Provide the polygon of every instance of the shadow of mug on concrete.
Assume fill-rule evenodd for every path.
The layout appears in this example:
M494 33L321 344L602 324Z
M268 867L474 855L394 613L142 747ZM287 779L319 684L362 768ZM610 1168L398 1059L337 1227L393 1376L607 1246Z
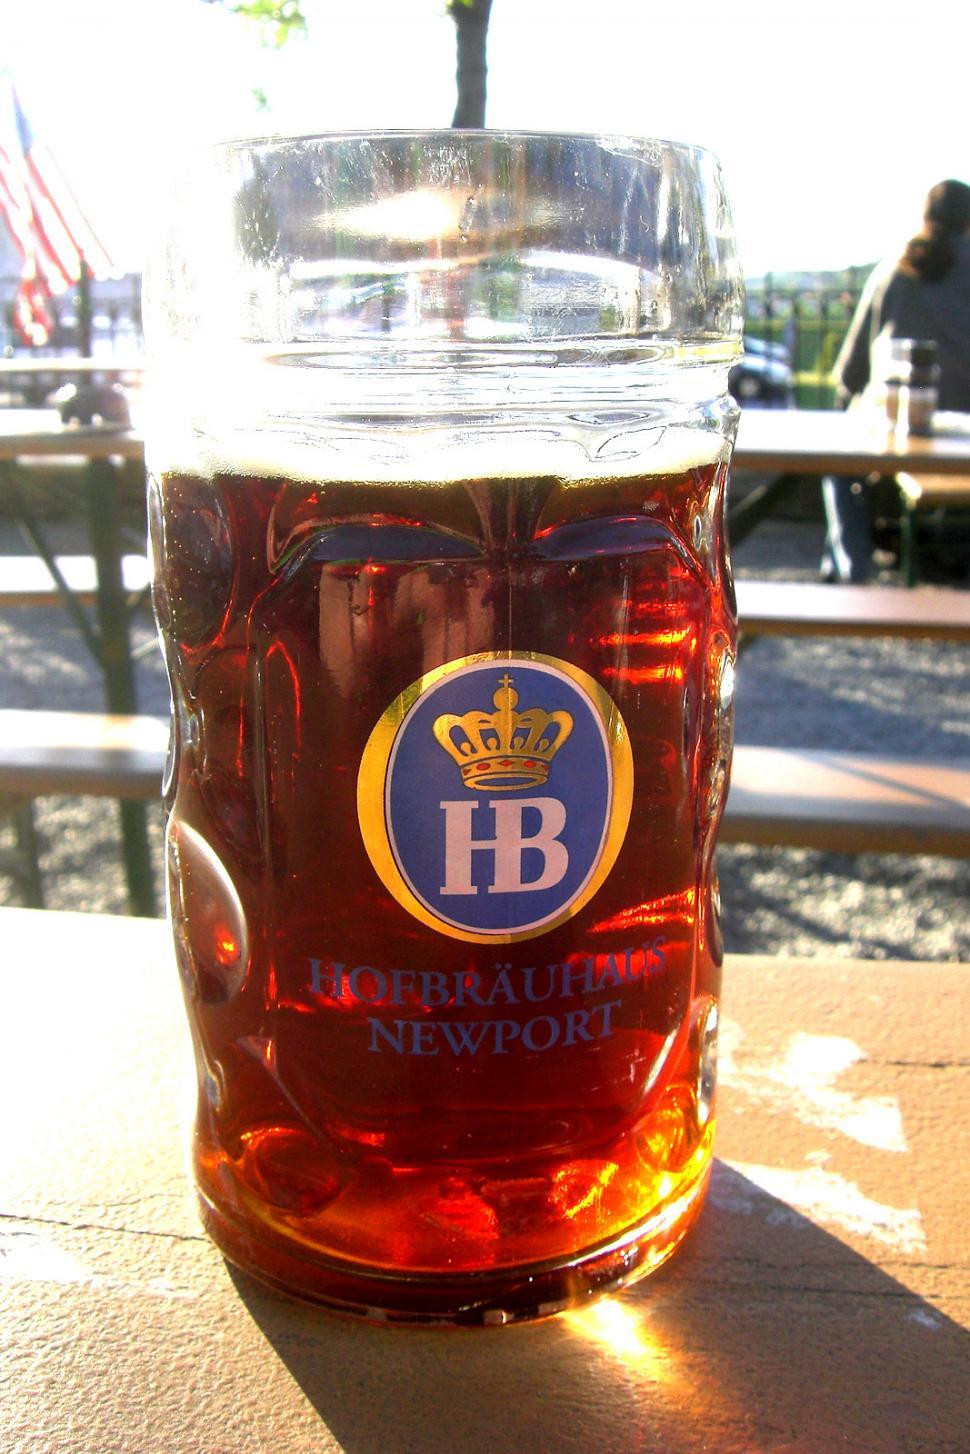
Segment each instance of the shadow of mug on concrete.
M759 1454L808 1454L843 1447L857 1454L896 1454L906 1449L959 1453L965 1438L966 1373L970 1335L902 1283L725 1164L716 1161L709 1203L684 1251L646 1285L546 1324L512 1330L500 1339L449 1339L418 1332L403 1341L281 1300L241 1274L234 1275L238 1293L275 1353L346 1454L404 1454L446 1443L451 1454L517 1454L526 1449L584 1454L591 1449L697 1454L707 1450L757 1450Z

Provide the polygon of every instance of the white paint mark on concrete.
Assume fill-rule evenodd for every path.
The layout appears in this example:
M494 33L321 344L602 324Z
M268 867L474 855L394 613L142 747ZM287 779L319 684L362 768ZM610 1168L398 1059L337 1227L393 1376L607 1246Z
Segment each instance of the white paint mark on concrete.
M940 1315L925 1307L911 1309L907 1314L908 1319L920 1325L933 1331L940 1331L944 1325L944 1320Z
M788 1111L804 1124L840 1133L861 1144L883 1151L906 1152L907 1146L897 1099L887 1096L861 1096L836 1088L837 1079L866 1056L848 1037L792 1033L785 1042L780 1055L771 1057L742 1050L743 1032L735 1022L722 1021L719 1049L719 1080L771 1109Z
M135 1284L109 1277L95 1271L68 1249L49 1236L32 1229L0 1231L0 1280L47 1283L61 1285L75 1285L118 1290L129 1294L187 1301L196 1300L193 1293L175 1288L167 1279L156 1278Z
M857 1185L837 1173L812 1166L797 1171L744 1163L728 1162L734 1170L786 1205L768 1210L766 1218L769 1223L786 1223L791 1216L790 1207L805 1216L853 1235L866 1236L908 1256L922 1254L928 1250L919 1210L891 1207L866 1197ZM765 1212L754 1197L745 1208L735 1190L736 1210Z
M790 1208L780 1206L766 1210L765 1201L754 1185L725 1175L728 1162L715 1162L707 1201L720 1211L747 1216L759 1214L772 1224L784 1224L795 1230L809 1230L802 1214Z
M26 1231L0 1232L0 1278L18 1281L41 1281L61 1284L88 1283L95 1280L95 1274L70 1252L46 1237Z

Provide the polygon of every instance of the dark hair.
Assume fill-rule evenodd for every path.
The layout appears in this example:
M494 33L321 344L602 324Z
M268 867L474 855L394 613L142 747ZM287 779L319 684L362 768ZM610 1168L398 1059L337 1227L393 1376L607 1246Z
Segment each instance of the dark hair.
M901 272L928 282L941 281L951 269L955 258L954 238L967 231L970 226L970 185L949 178L930 189L924 211L924 228L907 245L899 264Z

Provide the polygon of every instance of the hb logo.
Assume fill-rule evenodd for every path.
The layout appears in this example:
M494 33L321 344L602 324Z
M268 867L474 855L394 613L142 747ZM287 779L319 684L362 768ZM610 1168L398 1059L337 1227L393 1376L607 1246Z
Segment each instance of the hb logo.
M358 813L363 839L373 865L386 887L412 915L444 934L474 942L508 943L538 935L578 912L605 879L623 842L632 800L632 760L625 727L614 702L593 679L568 663L530 653L495 653L455 661L415 683L388 708L371 733L358 774Z
M489 840L472 838L472 817L477 804L465 801L444 801L439 805L445 816L444 844L445 882L439 891L446 896L478 893L472 874L472 852L489 852L494 858L494 877L487 887L489 893L534 892L557 885L566 876L570 854L559 836L566 825L566 811L561 801L554 798L533 798L518 802L496 801L489 803L495 818L495 836ZM541 855L542 867L539 877L527 881L523 876L523 860L526 848ZM527 809L539 814L538 830L527 837L523 829L523 817Z
M440 890L444 897L478 893L472 874L472 852L493 854L495 875L486 888L489 893L535 892L559 884L568 871L569 853L560 836L567 824L566 808L561 799L543 796L511 801L499 799L487 804L494 816L495 833L493 839L474 839L472 824L478 805L474 800L443 801L445 881ZM459 766L462 784L477 791L512 792L546 782L552 759L573 732L573 715L563 710L547 712L537 707L517 712L519 698L507 670L499 679L499 689L493 694L494 713L472 710L462 716L451 713L440 715L433 724L434 737ZM539 877L527 880L522 876L526 848L542 857ZM523 825L528 811L539 823L528 836Z

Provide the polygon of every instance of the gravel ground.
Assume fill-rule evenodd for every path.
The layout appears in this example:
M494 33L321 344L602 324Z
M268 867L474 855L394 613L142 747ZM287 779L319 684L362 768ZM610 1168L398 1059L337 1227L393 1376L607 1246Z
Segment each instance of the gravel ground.
M764 638L754 641L740 659L737 702L737 739L764 745L869 749L925 758L970 757L970 652L961 644L881 640ZM807 955L822 953L875 958L970 959L967 865L942 858L841 855L732 845L719 851L725 936L729 950ZM115 805L101 800L49 798L36 805L50 908L125 913L126 901L118 855ZM99 677L60 610L21 610L0 613L0 700L8 707L97 710L101 704ZM822 529L816 521L765 521L735 552L736 573L784 579L816 579ZM168 705L167 687L151 629L139 622L139 698L143 711L165 713ZM3 868L10 858L11 830L4 822L0 826L0 903L20 902L17 880ZM153 846L161 885L161 813L152 818ZM9 528L0 526L0 549L18 548Z

